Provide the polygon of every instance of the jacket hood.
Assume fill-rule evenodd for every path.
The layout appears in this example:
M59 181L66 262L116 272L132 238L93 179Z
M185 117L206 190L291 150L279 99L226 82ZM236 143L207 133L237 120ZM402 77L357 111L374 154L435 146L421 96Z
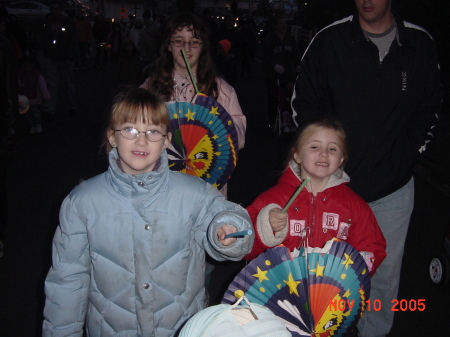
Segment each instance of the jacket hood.
M279 183L296 184L298 183L294 180L292 180L292 175L296 177L300 183L301 182L299 165L293 160L291 160L288 165L285 171L280 178ZM339 168L330 178L325 186L323 190L343 184L348 184L350 181L350 177L344 172L342 168ZM306 184L307 191L311 192L308 186Z

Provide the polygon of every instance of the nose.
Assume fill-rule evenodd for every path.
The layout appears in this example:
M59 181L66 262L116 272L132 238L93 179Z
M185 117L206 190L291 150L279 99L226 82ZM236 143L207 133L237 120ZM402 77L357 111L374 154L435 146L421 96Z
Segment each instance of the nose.
M137 138L135 140L136 144L138 144L140 146L145 146L147 143L147 139L144 132L139 132Z
M191 47L190 42L184 42L183 50L184 49L186 51L190 51L191 49Z
M327 149L322 149L320 152L320 156L327 157L328 156L328 152Z

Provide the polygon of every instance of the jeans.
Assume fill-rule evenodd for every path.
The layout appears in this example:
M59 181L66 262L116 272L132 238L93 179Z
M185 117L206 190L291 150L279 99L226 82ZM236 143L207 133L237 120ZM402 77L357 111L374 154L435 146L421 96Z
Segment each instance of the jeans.
M373 305L371 305L371 310L366 312L358 324L359 337L379 337L388 334L393 324L394 314L391 301L397 298L400 278L401 267L405 241L414 204L414 177L407 184L398 190L383 198L369 203L387 242L386 257L377 270L371 281L371 286L370 299L373 304L376 299L381 303L381 311L373 310Z

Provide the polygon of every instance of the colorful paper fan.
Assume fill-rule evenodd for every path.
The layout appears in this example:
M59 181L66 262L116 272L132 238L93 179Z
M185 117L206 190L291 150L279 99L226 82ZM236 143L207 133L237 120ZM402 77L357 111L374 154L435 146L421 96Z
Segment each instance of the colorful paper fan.
M202 178L219 189L226 184L236 165L238 149L238 136L233 120L226 110L215 100L203 94L197 94L194 104L187 102L172 102L167 105L171 119L172 143L168 150L170 169Z
M291 253L284 245L268 250L249 263L234 279L225 293L222 303L234 303L240 297L244 295L251 301L268 307L283 321L294 336L313 336L317 337L336 336L343 336L353 330L365 309L365 302L370 293L370 278L366 263L357 250L347 243L336 238L327 242L323 248L302 248L298 251Z

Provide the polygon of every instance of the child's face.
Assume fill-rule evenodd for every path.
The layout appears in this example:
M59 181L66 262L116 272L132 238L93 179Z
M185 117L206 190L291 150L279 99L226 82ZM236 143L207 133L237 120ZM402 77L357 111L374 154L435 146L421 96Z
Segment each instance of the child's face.
M115 130L122 130L123 128L130 127L134 128L140 132L137 138L131 140L124 137L120 131L111 131L109 138L110 145L113 147L117 147L119 158L121 162L121 166L125 173L132 174L140 174L152 171L162 152L170 144L171 134L167 132L162 126L158 126L141 122L133 123L129 122L124 124L115 125ZM150 130L155 130L160 132L164 135L167 133L167 136L163 137L158 141L154 142L148 140L143 132Z
M294 155L294 159L301 165L301 176L302 180L309 176L313 182L316 181L326 184L329 178L339 167L343 161L343 153L340 140L335 130L325 128L321 128L309 135L303 145Z
M175 69L179 74L183 75L187 75L188 71L182 55L181 53L181 49L184 49L190 66L192 71L196 74L199 58L202 51L202 45L196 48L192 48L189 43L184 43L184 47L178 47L174 45L174 42L169 42L168 50L171 51L174 61ZM188 27L184 27L181 31L176 31L176 33L172 35L170 40L173 41L191 42L192 41L202 42L201 40L194 37L194 32L190 29Z

